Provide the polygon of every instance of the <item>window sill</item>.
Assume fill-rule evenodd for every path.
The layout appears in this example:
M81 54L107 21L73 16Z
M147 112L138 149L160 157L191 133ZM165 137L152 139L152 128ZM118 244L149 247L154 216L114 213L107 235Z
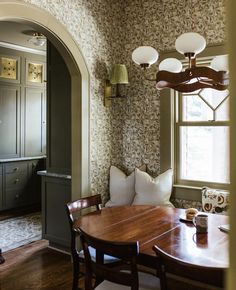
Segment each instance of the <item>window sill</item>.
M203 188L201 187L187 185L175 184L172 186L176 188L193 189L196 190L200 190Z

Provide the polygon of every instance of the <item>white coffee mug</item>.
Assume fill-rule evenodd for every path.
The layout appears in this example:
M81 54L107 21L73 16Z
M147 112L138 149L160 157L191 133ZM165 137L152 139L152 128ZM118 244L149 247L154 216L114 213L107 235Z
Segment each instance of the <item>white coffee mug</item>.
M208 231L208 215L204 214L199 214L193 218L193 224L194 224L196 228L196 232L199 233L207 233Z

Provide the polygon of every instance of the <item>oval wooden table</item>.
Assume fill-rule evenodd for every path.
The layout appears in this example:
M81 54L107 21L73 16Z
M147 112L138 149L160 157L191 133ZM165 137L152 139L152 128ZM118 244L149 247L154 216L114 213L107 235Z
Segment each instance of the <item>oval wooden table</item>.
M180 216L186 212L182 209L156 206L143 206L125 206L108 208L104 208L100 211L90 213L79 218L74 225L75 230L81 227L84 231L97 238L113 241L139 241L140 246L139 263L147 266L156 268L156 259L154 251L152 249L153 245L156 245L167 253L184 261L192 264L213 267L218 267L224 269L228 267L228 234L219 230L218 226L229 223L228 217L223 215L213 214L208 214L208 234L196 234L196 229L191 222L184 222L180 220Z

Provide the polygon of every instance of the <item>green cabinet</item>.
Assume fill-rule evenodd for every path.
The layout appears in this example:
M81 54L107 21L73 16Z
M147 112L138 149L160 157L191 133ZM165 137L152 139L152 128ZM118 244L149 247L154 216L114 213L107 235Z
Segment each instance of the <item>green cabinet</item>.
M28 170L28 166L27 162L12 162L4 164L4 182L5 186L4 195L4 206L6 209L11 208L16 208L14 207L22 206L27 204L27 195L28 191L27 190Z
M12 86L0 85L0 158L13 158L20 157L21 152L20 151L20 112L21 114L20 107L20 89L14 85Z
M24 109L25 114L24 118L25 120L24 131L24 156L38 156L46 154L46 101L45 90L42 88L25 88Z
M41 170L45 168L45 163L44 159L39 159L35 160L27 160L7 162L3 162L0 166L0 170L1 174L0 183L1 189L0 194L2 203L0 203L0 210L11 209L24 206L36 205L40 205L41 199L41 187L40 178L37 174L37 170Z
M17 70L16 79L13 79L5 77L0 77L0 159L4 159L41 156L46 154L46 83L44 79L46 67L46 55L44 56L29 53L0 47L0 58L6 56L8 60L15 59L17 63Z

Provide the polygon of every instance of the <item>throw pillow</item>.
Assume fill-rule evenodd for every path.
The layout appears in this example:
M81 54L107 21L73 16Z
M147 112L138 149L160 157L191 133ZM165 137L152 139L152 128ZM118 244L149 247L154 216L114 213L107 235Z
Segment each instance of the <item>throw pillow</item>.
M132 172L128 177L125 173L115 166L111 166L110 169L110 178L109 187L110 195L110 199L105 205L105 207L119 206L124 205L130 205L133 201L135 194L135 172ZM138 168L141 170L146 170L146 165L142 165L142 166Z
M229 193L228 191L212 189L207 187L203 187L202 190L202 205L203 211L212 213L216 213L221 214L219 213L226 214L229 208Z
M147 172L141 172L138 168L135 171L135 190L136 194L134 198L133 205L162 205L173 206L169 200L171 195L172 189L172 183L173 171L174 170L170 169L161 174L157 178L152 178Z

